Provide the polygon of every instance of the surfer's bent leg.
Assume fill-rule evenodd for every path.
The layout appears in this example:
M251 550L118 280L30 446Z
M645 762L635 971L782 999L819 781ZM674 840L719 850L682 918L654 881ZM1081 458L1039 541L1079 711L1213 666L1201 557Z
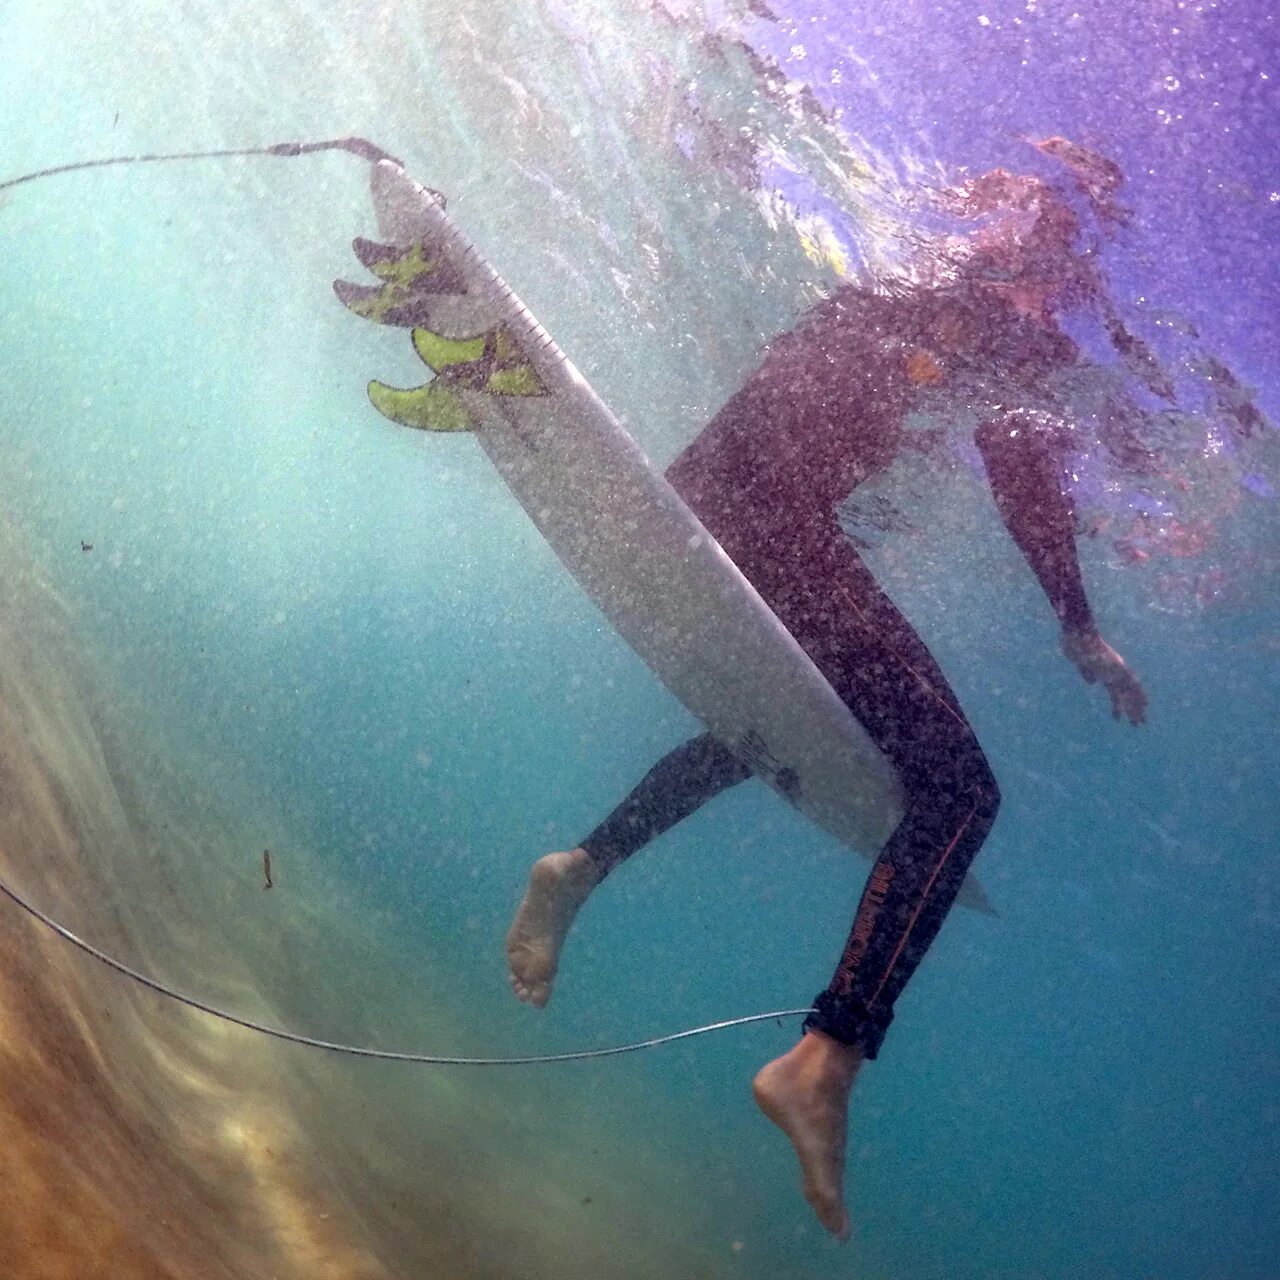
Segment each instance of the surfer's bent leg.
M601 878L637 850L670 828L723 790L750 777L750 770L711 734L703 734L668 753L600 825L580 844L599 869Z
M859 1049L865 1058L875 1058L893 1015L893 1006L939 930L959 890L971 862L991 830L999 805L999 791L977 744L956 743L957 755L947 761L939 751L939 770L925 787L908 785L908 810L872 869L836 972L827 988L817 996L804 1029L817 1028L842 1043Z
M921 639L881 589L833 520L827 537L816 540L792 564L803 563L808 581L765 595L902 777L907 811L873 866L836 972L805 1024L874 1059L893 1014L893 1006L937 933L958 892L972 860L993 826L1000 800L998 785L975 736L944 676Z

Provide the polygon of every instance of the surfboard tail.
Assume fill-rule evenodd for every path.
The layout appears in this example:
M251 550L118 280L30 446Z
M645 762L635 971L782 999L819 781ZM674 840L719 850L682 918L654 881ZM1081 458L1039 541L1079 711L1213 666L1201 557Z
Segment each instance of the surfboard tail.
M959 904L991 918L1000 918L1000 913L986 892L977 880L971 876L966 878L961 887L957 900Z

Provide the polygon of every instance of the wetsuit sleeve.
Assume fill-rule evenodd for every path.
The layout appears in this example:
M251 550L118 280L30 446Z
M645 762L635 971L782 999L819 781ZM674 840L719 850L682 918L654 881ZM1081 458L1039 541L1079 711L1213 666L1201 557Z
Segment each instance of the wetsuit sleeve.
M1065 450L1016 414L982 424L975 435L1001 518L1034 572L1064 629L1091 630L1094 624L1085 591L1075 545L1075 512L1064 482Z

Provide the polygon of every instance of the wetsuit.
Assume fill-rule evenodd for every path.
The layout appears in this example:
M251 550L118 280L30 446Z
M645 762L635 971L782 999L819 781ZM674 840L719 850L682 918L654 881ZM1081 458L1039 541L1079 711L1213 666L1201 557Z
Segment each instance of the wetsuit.
M1063 449L1018 411L1019 391L1078 358L1074 346L1058 331L1025 319L987 292L964 284L896 300L851 287L832 296L768 349L763 364L668 470L669 479L815 663L902 777L906 812L873 866L836 972L806 1023L874 1058L892 1017L893 1005L936 934L995 819L1000 798L996 780L960 705L926 646L880 587L837 522L836 507L859 483L889 465L901 447L905 419L926 383L940 387L976 369L1008 389L1004 406L975 432L1001 516L1039 578L1064 627L1091 626L1074 545L1074 515L1062 485ZM707 733L670 752L582 845L603 874L724 789L751 776L748 766ZM938 332L953 335L942 351L933 340Z

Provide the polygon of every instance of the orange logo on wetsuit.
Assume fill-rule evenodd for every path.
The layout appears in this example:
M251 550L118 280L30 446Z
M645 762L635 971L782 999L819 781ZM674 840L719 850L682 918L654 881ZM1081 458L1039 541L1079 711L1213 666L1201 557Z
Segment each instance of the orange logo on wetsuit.
M873 869L868 881L862 904L839 968L840 973L851 983L857 966L863 958L895 873L893 866L879 862Z
M945 376L943 368L929 351L922 349L916 349L907 357L905 369L907 377L910 382L917 385L936 385L943 381Z

